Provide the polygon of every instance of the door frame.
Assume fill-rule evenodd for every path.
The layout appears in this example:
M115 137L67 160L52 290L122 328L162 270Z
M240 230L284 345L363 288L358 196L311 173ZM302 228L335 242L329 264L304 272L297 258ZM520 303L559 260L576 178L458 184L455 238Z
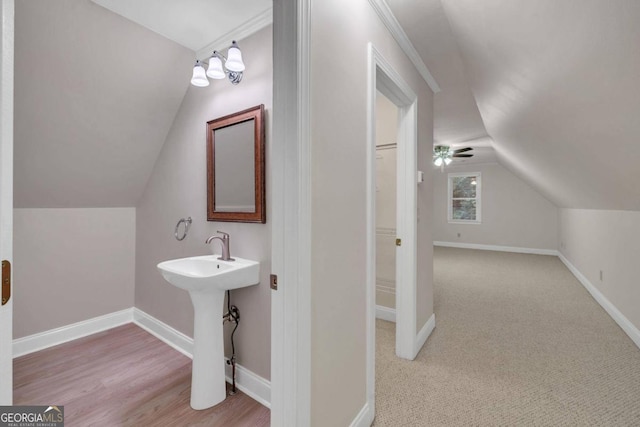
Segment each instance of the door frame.
M0 61L0 236L0 259L13 262L12 254L13 240L13 121L14 61L14 0L2 0L0 12L2 53ZM0 308L0 405L12 405L13 399L12 323L13 319L13 297L8 303Z
M311 422L311 201L310 63L310 0L274 0L273 15L274 47L273 127L270 150L271 203L272 241L272 273L277 275L277 290L272 291L271 314L271 425L286 427L308 426Z
M416 300L417 276L417 95L371 42L368 47L367 156L367 214L366 218L367 230L367 273L366 278L367 302L367 400L372 414L375 414L375 328L376 222L375 218L376 202L376 169L375 146L376 91L379 91L398 107L397 166L397 220L397 236L403 242L396 249L396 356L413 361L416 355Z
M310 71L310 0L274 0L274 93L273 108L275 117L270 151L272 192L271 214L272 222L272 273L278 276L278 289L272 292L271 317L271 424L285 427L310 425L311 393L311 338L311 256L310 252L311 230ZM375 412L375 142L375 93L378 88L399 108L398 137L398 235L403 241L397 252L397 259L402 260L397 271L401 272L397 293L397 356L409 359L415 358L416 336L417 190L417 95L370 42L368 46L367 157L367 217L366 312L367 356L366 364L367 386L367 420L372 423Z

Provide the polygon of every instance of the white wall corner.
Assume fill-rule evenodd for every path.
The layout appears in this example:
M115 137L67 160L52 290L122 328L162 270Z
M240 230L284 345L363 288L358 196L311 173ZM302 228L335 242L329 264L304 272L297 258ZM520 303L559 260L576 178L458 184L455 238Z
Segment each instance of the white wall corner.
M414 352L414 359L418 355L419 351L420 351L435 328L436 325L435 314L434 312L419 332L416 337L415 347Z
M376 305L375 310L375 315L377 319L379 319L391 322L396 322L396 310L391 308L386 307L384 306Z
M635 344L640 349L640 330L630 321L598 290L560 251L559 258L591 295L623 330Z
M483 250L518 253L542 255L559 256L558 250L552 249L527 248L506 246L490 245L467 243L436 241L435 241L433 243L434 246L447 247Z

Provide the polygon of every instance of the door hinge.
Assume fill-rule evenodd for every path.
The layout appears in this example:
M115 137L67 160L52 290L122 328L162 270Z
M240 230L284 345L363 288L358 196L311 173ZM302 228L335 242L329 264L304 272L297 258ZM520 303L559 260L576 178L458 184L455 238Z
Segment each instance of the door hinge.
M277 290L278 288L277 279L277 275L273 274L271 274L270 277L270 286L272 290Z
M395 246L401 246L402 243L401 238L396 238L395 244L397 245Z
M2 260L1 266L2 294L1 302L3 306L10 300L11 296L11 266L10 262L6 260Z

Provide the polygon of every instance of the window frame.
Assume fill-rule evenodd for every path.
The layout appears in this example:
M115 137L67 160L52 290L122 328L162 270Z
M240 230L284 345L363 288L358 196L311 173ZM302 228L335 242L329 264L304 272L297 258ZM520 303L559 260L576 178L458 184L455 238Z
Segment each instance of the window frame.
M455 224L482 224L481 207L482 181L481 172L462 172L460 173L448 173L448 191L447 195L448 209L448 223ZM453 219L453 201L462 199L471 200L475 198L453 198L453 187L452 183L454 178L458 178L461 177L476 177L476 195L475 199L476 203L476 220Z

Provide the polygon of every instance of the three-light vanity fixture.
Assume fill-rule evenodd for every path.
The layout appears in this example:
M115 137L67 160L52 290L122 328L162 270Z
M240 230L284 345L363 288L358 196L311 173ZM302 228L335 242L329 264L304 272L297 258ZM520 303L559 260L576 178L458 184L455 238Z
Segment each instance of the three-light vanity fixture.
M232 84L237 85L242 79L245 68L242 58L242 54L235 40L234 40L228 50L227 58L219 52L214 50L209 60L208 69L205 71L202 61L196 60L193 70L191 84L198 87L205 87L209 85L208 77L212 79L223 79L227 76Z

